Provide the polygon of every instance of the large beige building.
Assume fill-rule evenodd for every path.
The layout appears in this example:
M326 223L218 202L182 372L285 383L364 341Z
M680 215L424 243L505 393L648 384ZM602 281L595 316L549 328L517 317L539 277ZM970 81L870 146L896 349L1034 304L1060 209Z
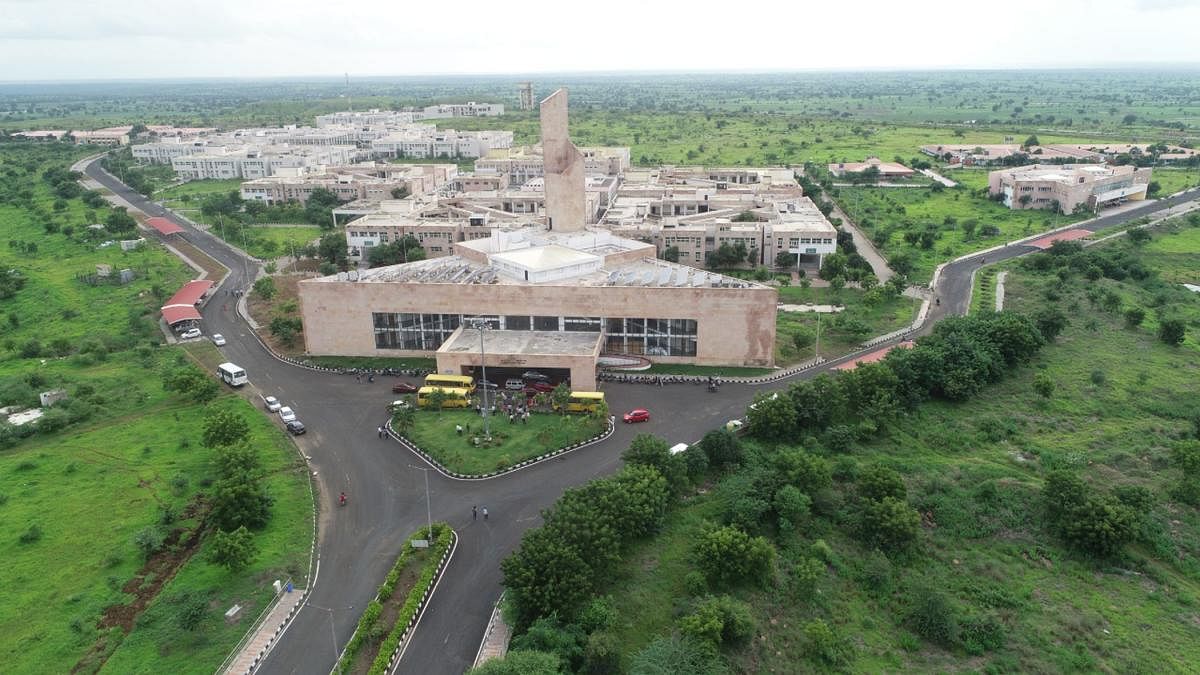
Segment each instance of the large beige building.
M1000 199L1008 207L1014 209L1045 209L1057 207L1062 213L1069 214L1079 210L1095 212L1102 208L1119 203L1145 199L1152 169L1129 166L1112 166L1096 164L1031 165L989 172L989 194Z
M561 90L541 102L543 145L555 159L547 164L545 218L552 227L491 228L487 236L452 243L454 254L427 260L301 281L299 294L307 351L312 354L436 356L440 372L473 372L482 359L472 347L483 332L488 373L493 380L531 370L547 371L555 379L568 378L577 391L594 388L598 354L639 354L656 361L712 365L773 366L777 292L774 288L656 259L654 245L585 226L583 214L583 157L566 136L566 92ZM475 332L476 321L487 329Z
M329 168L324 173L296 175L279 175L249 180L240 185L242 199L275 204L293 201L304 204L315 189L327 189L344 202L359 201L376 203L397 198L396 191L404 191L414 195L429 194L457 178L457 166L452 164L398 164L366 163L366 164Z

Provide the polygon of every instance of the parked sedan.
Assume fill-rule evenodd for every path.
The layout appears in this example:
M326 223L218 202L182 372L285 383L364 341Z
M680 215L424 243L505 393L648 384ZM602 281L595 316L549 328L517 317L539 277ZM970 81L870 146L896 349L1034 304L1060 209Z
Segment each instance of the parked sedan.
M180 339L192 339L200 337L202 335L202 331L196 327L191 329L187 330L180 334Z
M406 393L415 393L418 391L418 387L412 384L401 381L395 382L392 387L392 392L397 394Z
M635 409L623 415L623 421L626 423L636 423L649 421L650 417L648 410L644 409Z
M287 430L293 435L301 435L306 433L306 429L303 423L295 419L286 423Z
M550 378L546 375L537 371L525 371L522 375L522 379L527 380L544 381L548 381Z
M534 389L539 392L546 393L552 392L555 388L554 386L546 382L536 381L527 384L527 387Z
M275 412L279 411L282 405L276 397L272 396L267 396L263 398L265 406L269 412Z
M286 423L294 421L298 418L295 413L289 406L279 408L278 413L282 421Z

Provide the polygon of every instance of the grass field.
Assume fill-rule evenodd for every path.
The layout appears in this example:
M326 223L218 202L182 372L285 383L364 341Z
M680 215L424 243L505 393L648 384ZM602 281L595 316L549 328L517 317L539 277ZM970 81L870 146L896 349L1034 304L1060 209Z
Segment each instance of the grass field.
M914 268L910 278L917 283L929 282L937 264L971 252L988 248L1045 230L1082 220L1088 216L1070 216L1039 210L1012 210L1002 204L974 195L968 186L978 184L979 174L974 172L951 172L951 179L959 180L959 173L965 173L963 186L938 192L914 189L841 188L836 191L835 199L848 216L875 241L889 261L901 253L911 258ZM930 247L906 242L902 237L909 232L919 233L932 232L934 238ZM969 240L962 226L965 221L975 221L975 230ZM996 227L999 234L983 236L983 227Z
M1200 169L1164 168L1155 167L1152 172L1151 180L1158 183L1161 187L1159 194L1164 197L1182 190L1200 185Z
M773 534L779 553L777 577L767 590L738 587L732 593L751 604L755 626L750 644L724 651L721 657L736 672L1148 672L1190 672L1200 659L1194 619L1200 596L1200 512L1167 496L1178 474L1169 461L1171 445L1189 434L1200 390L1200 343L1194 338L1200 319L1200 297L1178 293L1151 280L1139 283L1073 278L1065 285L1054 274L1029 272L1018 266L1008 276L1008 307L1030 312L1051 303L1069 312L1070 326L1027 367L1019 368L966 404L931 402L891 424L879 437L855 444L849 453L828 458L835 466L834 494L823 496L818 514L793 534ZM731 502L725 482L703 489L670 515L661 533L623 561L608 590L621 616L614 630L621 654L630 655L673 628L693 602L684 576L695 569L689 553L706 521L721 521ZM1096 560L1069 549L1044 527L1039 492L1045 471L1073 467L1099 490L1132 485L1146 487L1154 497L1135 541L1113 560ZM878 462L899 472L907 486L908 500L923 516L918 553L883 559L849 536L854 524L843 515L851 497L838 476ZM916 588L939 588L964 626L984 615L997 622L1003 637L993 647L971 652L938 646L918 638L906 616ZM1136 330L1124 327L1120 313L1093 309L1086 295L1092 287L1118 294L1124 307L1143 305L1156 315L1155 301L1188 318L1190 335L1181 347L1167 347L1156 338L1152 319ZM1171 234L1158 230L1141 255L1144 262L1166 278L1172 270L1195 269L1197 228L1184 227ZM815 618L827 621L848 657L835 669L806 659L801 626ZM795 560L815 554L826 561L812 594L797 595L789 590L788 571ZM1050 398L1035 395L1032 381L1043 372L1056 384ZM823 540L833 553L816 554Z
M790 304L831 304L844 306L844 310L837 313L820 315L820 355L828 359L833 359L858 350L862 342L912 324L920 305L920 300L903 296L882 299L873 305L863 300L866 293L858 289L843 289L836 293L828 288L789 286L780 288L780 302ZM779 311L777 315L776 363L783 366L804 362L816 356L816 338L818 314L811 312L789 312ZM807 335L809 344L801 349L797 347L793 337L798 333Z
M515 422L510 425L507 415L493 415L489 421L493 442L489 447L476 447L471 439L482 435L483 425L481 417L472 410L456 410L448 409L438 412L417 410L414 428L406 435L411 441L434 457L449 470L461 473L476 474L490 472L595 436L603 432L606 421L583 415L561 415L546 413L532 413L526 424ZM456 435L456 425L462 425L466 431L462 436Z
M226 394L211 405L247 414L269 477L276 518L257 536L261 554L245 573L231 576L208 563L203 538L193 559L185 543L140 583L134 576L143 563L133 537L146 528L179 529L183 543L201 526L202 499L212 477L211 454L197 442L204 408L163 391L161 369L176 367L184 351L166 348L156 325L158 305L194 274L154 242L127 254L80 236L83 224L104 221L105 208L91 212L75 198L54 209L47 186L35 176L47 167L68 165L86 149L40 147L33 149L0 148L5 171L34 167L29 184L34 209L0 206L0 227L13 242L37 242L37 251L14 244L0 250L0 268L19 270L26 283L0 305L0 391L5 404L33 405L37 392L60 387L70 395L42 420L64 410L63 429L44 428L27 437L1 424L0 481L0 552L7 560L0 573L7 603L0 610L0 628L6 635L0 654L7 670L29 672L93 672L113 650L110 672L161 672L162 668L211 673L238 639L246 625L226 626L216 609L241 600L259 608L270 596L266 575L306 573L312 522L306 472L283 434L239 398ZM137 278L129 285L90 285L75 277L94 272L97 263L135 270ZM185 632L174 622L186 591L207 603L201 626ZM153 594L160 577L181 561L184 565L159 596ZM106 608L131 602L140 589L136 606L103 618ZM142 603L150 603L146 614L130 625ZM44 228L47 218L61 227L55 232Z

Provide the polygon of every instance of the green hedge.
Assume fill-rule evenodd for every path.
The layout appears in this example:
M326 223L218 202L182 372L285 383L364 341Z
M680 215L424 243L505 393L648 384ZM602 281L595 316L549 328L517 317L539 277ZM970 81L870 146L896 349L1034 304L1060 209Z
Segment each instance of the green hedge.
M406 539L406 544L379 589L376 598L369 603L361 616L354 634L333 670L340 675L350 672L360 649L371 634L382 612L384 602L390 599L401 574L415 551L408 542L425 532L424 529ZM430 556L408 597L394 627L386 640L381 644L379 654L370 672L383 672L387 665L387 661L399 640L399 635L406 626L432 577L444 552L453 538L453 531L444 522L432 525L435 536L430 548Z
M430 554L416 582L412 588L389 634L381 644L376 658L369 671L369 675L381 675L387 671L391 655L398 646L411 621L416 615L419 604L425 596L426 589L431 587L443 555L449 548L454 538L454 532L446 525L440 523L434 526L435 537L430 546ZM390 575L385 584L395 584L395 579Z

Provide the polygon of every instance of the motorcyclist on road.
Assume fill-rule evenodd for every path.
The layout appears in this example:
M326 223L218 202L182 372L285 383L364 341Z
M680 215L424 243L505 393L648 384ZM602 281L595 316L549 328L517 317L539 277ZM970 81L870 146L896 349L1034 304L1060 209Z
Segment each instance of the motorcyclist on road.
M347 498L346 494L343 490L340 495L339 498L339 503L342 507L346 504Z

